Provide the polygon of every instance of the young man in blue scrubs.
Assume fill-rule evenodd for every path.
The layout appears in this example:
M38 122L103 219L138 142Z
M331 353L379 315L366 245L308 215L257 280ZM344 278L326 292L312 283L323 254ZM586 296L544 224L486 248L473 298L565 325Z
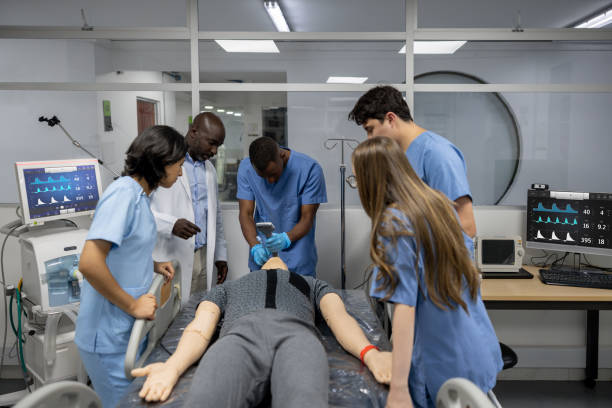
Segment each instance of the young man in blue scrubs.
M396 89L390 86L378 86L363 94L349 114L349 119L354 121L366 130L368 138L379 136L388 137L397 141L417 174L424 182L432 188L441 191L451 200L455 202L455 206L462 228L471 239L476 235L476 227L474 218L471 193L467 177L465 161L462 152L447 139L419 126L414 122L409 108L401 93ZM468 248L473 254L473 243L469 243Z
M252 142L249 148L249 157L242 160L239 167L237 180L238 186L237 197L239 201L239 219L243 234L250 247L249 270L257 270L276 252L291 270L302 275L316 276L317 253L315 243L316 214L320 203L327 202L325 182L321 166L313 159L301 153L280 147L274 140L268 137L262 137ZM259 242L255 224L259 222L272 222L276 228L276 232L264 242Z

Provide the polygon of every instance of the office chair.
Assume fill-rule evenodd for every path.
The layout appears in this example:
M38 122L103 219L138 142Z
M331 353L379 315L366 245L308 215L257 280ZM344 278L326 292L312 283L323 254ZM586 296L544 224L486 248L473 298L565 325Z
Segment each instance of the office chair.
M451 378L444 383L438 392L436 399L436 408L496 408L495 404L491 401L487 395L469 380L462 378Z
M58 407L67 408L102 408L102 404L100 399L94 391L94 390L79 382L73 381L60 381L62 382L53 383L43 386L27 396L14 406L14 408L54 408Z
M503 362L504 363L503 368L505 370L513 367L517 364L518 360L517 354L508 346L500 342L500 345Z
M393 312L393 305L389 303L384 304L383 302L377 301L373 301L373 307L375 312L381 321L389 338L390 338L391 327L391 323ZM503 370L514 367L518 362L518 356L510 347L500 342L500 346L503 363Z

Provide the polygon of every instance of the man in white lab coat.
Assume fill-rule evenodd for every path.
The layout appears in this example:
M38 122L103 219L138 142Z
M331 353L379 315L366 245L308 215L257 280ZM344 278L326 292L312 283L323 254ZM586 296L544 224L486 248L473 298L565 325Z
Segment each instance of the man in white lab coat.
M222 215L217 196L218 191L216 171L210 160L217 152L217 148L223 144L225 136L225 128L220 119L214 114L207 112L196 116L185 138L188 145L188 152L182 168L182 174L171 188L158 188L151 198L151 208L156 220L158 235L157 243L153 255L155 261L177 259L181 265L181 292L182 304L186 303L191 293L211 288L214 282L221 283L225 280L228 272L226 244L223 231ZM214 265L219 273L215 274Z

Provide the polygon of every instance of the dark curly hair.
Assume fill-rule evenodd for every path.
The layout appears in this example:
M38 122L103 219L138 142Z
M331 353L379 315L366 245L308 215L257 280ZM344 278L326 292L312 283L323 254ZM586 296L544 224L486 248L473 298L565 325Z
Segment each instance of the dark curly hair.
M264 172L270 162L276 161L279 151L279 147L276 141L269 137L264 136L257 139L252 142L249 147L249 158L254 168L260 172Z
M186 156L187 149L187 145L183 136L170 126L156 125L145 130L133 140L126 153L125 165L122 175L132 176L135 175L144 178L152 190L158 187L161 179L166 175L165 170L165 166L174 164Z
M407 122L414 121L409 108L400 91L393 87L389 86L378 86L371 89L361 96L348 116L349 121L355 121L360 127L370 119L377 119L382 122L386 113L391 112L395 113L398 117Z

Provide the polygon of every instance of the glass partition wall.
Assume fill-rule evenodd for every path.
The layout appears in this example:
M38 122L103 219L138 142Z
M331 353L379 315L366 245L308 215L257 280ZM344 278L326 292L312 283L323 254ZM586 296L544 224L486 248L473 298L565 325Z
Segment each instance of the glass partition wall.
M343 0L334 2L280 1L290 31L278 32L261 2L241 0L220 2L188 0L170 6L162 1L131 2L107 1L103 7L93 0L82 2L83 14L69 1L54 2L53 13L42 0L35 8L10 0L0 18L0 106L0 115L8 130L1 135L8 154L24 160L38 159L41 153L25 147L25 140L41 139L57 129L47 129L25 114L34 107L43 115L58 115L63 125L118 169L128 144L138 134L138 123L169 124L185 134L193 117L204 110L218 114L226 126L227 138L216 159L220 196L225 203L235 201L237 166L254 138L266 135L291 148L309 154L321 163L328 185L329 206L337 207L340 195L338 180L339 152L324 149L327 138L365 139L364 131L346 118L361 93L378 84L392 85L404 93L418 124L449 139L464 151L475 204L524 204L523 192L531 182L549 183L559 190L609 190L602 175L612 173L612 164L604 155L611 150L609 106L612 84L612 33L609 29L567 29L598 6L596 1L559 5L555 12L543 15L536 4L518 13L502 1L483 1L481 13L465 13L466 2L394 0L382 4L359 0ZM75 155L67 139L51 145L47 156ZM347 187L347 205L359 205L356 192ZM2 161L2 174L12 174L9 160ZM0 202L15 202L16 198L7 193Z

